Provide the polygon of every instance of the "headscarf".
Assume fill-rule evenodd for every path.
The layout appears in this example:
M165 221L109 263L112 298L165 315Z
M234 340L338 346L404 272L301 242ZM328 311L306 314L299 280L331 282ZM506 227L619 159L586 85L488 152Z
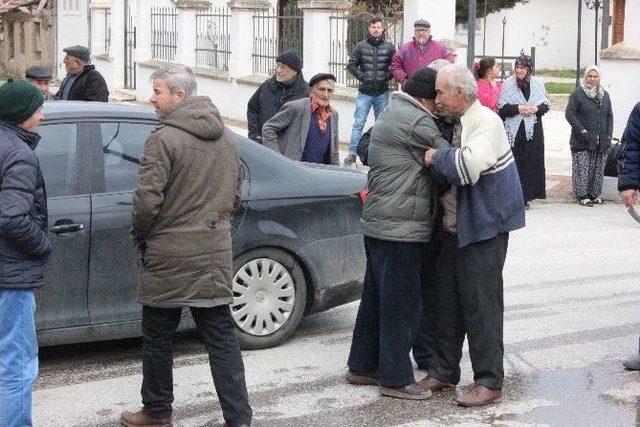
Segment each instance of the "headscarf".
M498 110L508 104L536 106L543 104L551 105L547 97L545 87L541 80L533 76L530 76L530 92L529 99L526 100L514 74L505 80L501 89L497 105ZM525 127L525 136L528 141L533 139L534 126L537 122L537 115L534 115L526 117L519 114L505 119L505 128L509 142L513 146L521 122L524 121Z
M592 65L593 66L586 67L584 75L582 80L580 80L580 85L583 90L588 97L598 103L601 103L604 96L604 91L600 83L596 86L590 86L586 84L587 75L592 71L596 71L600 77L600 70L598 66Z

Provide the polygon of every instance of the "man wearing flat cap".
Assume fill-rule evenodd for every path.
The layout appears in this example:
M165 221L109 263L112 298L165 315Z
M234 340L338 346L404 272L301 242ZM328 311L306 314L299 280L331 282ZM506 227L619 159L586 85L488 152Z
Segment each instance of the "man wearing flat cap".
M330 105L336 79L334 75L326 73L322 73L314 75L309 82L309 97L286 103L278 113L265 123L262 129L262 139L264 145L276 151L293 160L314 163L339 165L338 114Z
M430 256L430 244L434 227L433 204L434 181L429 167L424 163L424 152L430 148L445 148L449 146L436 124L435 87L437 72L429 67L415 72L406 83L404 92L394 92L385 110L381 113L372 129L368 155L368 195L364 203L361 222L367 258L367 268L348 361L347 382L358 385L378 385L380 394L403 399L420 400L429 398L432 392L417 385L410 356L422 315L422 310L431 310L432 306L422 307L422 285L426 275L425 263Z
M248 137L257 142L262 143L262 126L280 110L286 102L308 97L308 84L304 79L301 71L302 67L302 60L294 50L288 50L281 53L276 60L276 70L274 76L260 85L249 101L247 107Z
M43 270L51 249L51 244L47 234L48 226L47 202L44 181L35 150L40 139L37 129L44 116L42 106L44 98L40 91L28 82L10 79L0 89L0 192L0 255L2 262L0 279L0 426L32 426L32 388L38 372L38 348L34 318L35 310L35 289L43 285Z
M39 65L32 65L25 70L25 78L33 85L40 90L43 95L45 100L51 100L54 98L50 92L50 83L52 78L52 74L43 67Z
M55 99L66 100L93 101L108 102L109 91L106 83L102 75L96 70L94 65L89 65L90 57L90 52L86 47L77 45L63 49L66 55L63 61L68 75L63 80Z
M455 54L450 51L440 42L433 39L431 33L431 26L429 22L420 18L414 24L414 36L412 40L404 44L394 55L390 68L396 82L401 85L418 69L426 67L434 61L438 59L445 59L452 63L455 61Z

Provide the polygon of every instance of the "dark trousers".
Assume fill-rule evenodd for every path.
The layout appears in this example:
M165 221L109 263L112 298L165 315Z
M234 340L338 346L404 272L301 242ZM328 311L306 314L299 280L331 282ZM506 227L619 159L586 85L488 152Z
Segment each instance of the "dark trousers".
M436 300L434 316L435 326L434 334L435 344L435 355L433 367L428 371L430 375L443 382L457 384L460 379L460 363L465 334L468 340L470 357L474 374L474 381L492 389L502 389L504 375L503 364L503 314L504 310L502 273L508 245L508 234L504 233L488 240L471 244L463 248L458 248L456 236L442 232L439 237L441 248L437 266L440 279L436 288Z
M435 303L435 292L438 280L437 269L437 263L439 252L439 243L434 238L425 248L421 286L422 304L423 310L418 332L412 351L413 357L419 369L428 370L432 363L434 355L434 349L433 330L434 328L433 307Z
M356 373L377 374L380 385L388 387L402 387L415 382L412 365L409 354L414 342L421 315L421 275L424 258L425 243L393 242L364 237L367 262L363 292L356 320L348 363L349 370Z
M209 308L189 307L209 356L210 365L215 388L226 423L230 426L236 426L244 423L251 424L252 412L248 400L242 357L234 333L234 326L229 307L226 305ZM170 416L172 411L173 393L173 377L172 372L173 364L172 339L179 324L183 308L158 308L143 306L142 320L143 338L143 367L142 400L146 410L155 418Z

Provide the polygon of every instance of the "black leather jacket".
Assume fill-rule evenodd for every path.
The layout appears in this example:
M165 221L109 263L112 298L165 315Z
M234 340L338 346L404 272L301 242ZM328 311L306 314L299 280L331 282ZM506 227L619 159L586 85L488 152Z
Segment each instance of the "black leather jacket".
M395 53L395 47L391 43L384 40L384 36L377 39L373 37L369 34L366 39L356 44L350 56L347 68L347 70L360 81L359 91L368 95L376 96L388 91L388 83L392 76L389 69L393 57Z

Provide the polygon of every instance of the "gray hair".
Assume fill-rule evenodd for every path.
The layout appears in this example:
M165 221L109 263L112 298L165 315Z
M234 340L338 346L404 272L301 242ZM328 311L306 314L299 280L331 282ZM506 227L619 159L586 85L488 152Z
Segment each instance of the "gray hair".
M195 75L191 69L187 65L177 64L171 64L161 67L151 74L151 80L159 79L164 81L171 93L184 92L186 97L188 98L197 94L197 83Z
M438 73L446 74L449 78L447 83L449 91L452 92L459 88L465 95L468 101L472 102L476 100L477 88L477 83L472 73L464 66L456 64L450 64L441 69Z

